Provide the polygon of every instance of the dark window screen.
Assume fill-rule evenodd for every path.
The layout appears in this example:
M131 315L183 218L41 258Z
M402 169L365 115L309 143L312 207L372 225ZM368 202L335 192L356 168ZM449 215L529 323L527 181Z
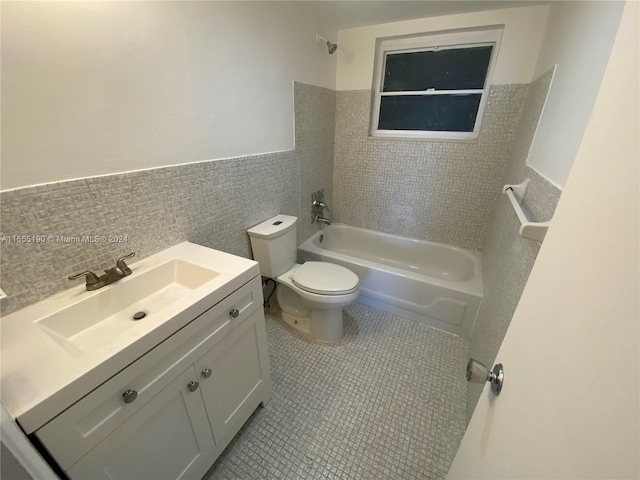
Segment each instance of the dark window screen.
M424 91L429 89L442 90L477 89L483 89L493 46L483 46L405 53L387 54L383 87L383 92L410 91Z
M381 102L378 129L383 130L441 131L464 132L473 132L481 97L481 94L458 95L445 95L411 96L387 96L381 97Z

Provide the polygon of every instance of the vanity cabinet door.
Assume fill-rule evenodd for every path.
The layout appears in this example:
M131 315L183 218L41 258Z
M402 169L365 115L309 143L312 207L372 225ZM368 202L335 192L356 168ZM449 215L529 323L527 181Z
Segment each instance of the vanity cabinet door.
M261 309L251 314L246 320L198 360L195 364L201 384L203 398L216 442L222 449L231 440L261 402L269 400L271 389L266 336L263 311Z
M183 373L82 458L66 471L71 479L151 480L200 478L211 465L211 457L215 450L215 444L204 406L200 387L192 383L200 381L192 364Z

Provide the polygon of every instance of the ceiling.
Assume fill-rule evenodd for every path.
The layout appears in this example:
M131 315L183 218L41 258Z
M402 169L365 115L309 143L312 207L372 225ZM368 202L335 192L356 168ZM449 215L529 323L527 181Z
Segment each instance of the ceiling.
M541 1L485 0L470 1L466 0L438 0L422 1L390 0L372 1L368 0L340 1L312 1L305 1L305 7L312 9L317 15L321 16L338 30L419 18L439 16L525 6L549 4L551 0Z

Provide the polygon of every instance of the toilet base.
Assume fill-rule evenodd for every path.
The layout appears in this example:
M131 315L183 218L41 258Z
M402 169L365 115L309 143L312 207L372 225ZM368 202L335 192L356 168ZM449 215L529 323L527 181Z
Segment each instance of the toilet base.
M312 310L312 316L309 335L317 339L326 342L334 342L342 338L344 333L343 324L343 310L341 307L322 310Z
M342 306L329 308L314 308L303 300L290 289L284 285L279 285L276 291L276 295L281 311L282 318L289 326L318 340L330 343L334 342L342 338L344 332L343 323L343 311Z
M325 310L315 310L311 311L311 317L298 317L284 311L281 312L282 318L290 327L309 335L315 339L328 343L332 343L342 338L344 333L342 308L336 308Z
M298 317L282 310L281 312L281 316L285 323L296 330L309 335L310 318Z

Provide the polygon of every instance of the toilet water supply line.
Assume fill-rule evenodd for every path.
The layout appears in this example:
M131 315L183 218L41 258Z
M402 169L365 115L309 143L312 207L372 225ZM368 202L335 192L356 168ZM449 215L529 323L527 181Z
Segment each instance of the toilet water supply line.
M264 300L263 304L263 308L271 308L270 301L271 298L275 292L277 287L277 284L275 280L270 278L266 278L264 279L263 280L263 285L266 286L269 282L273 282L273 289L266 299Z

